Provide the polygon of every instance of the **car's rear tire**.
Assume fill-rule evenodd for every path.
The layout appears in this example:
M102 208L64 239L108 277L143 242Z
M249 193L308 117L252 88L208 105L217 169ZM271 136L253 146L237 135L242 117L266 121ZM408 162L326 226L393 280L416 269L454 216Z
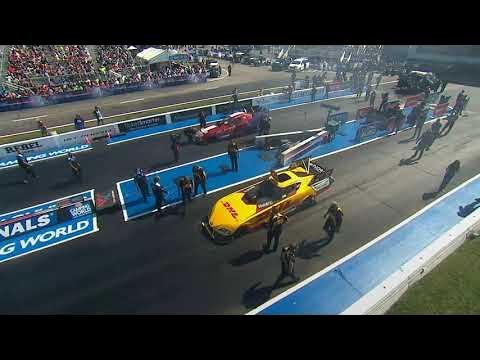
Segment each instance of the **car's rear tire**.
M212 240L215 244L219 245L223 245L221 246L227 245L233 242L234 238L234 236L233 235L227 236L222 236L218 235Z
M313 196L309 196L304 200L302 204L304 208L307 208L315 205L316 204L316 200Z

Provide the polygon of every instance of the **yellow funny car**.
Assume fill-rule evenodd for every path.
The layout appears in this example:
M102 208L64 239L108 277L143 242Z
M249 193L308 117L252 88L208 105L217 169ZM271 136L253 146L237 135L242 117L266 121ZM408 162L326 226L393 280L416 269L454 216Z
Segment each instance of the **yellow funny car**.
M282 170L277 172L273 171L261 181L224 197L217 201L208 218L201 222L202 227L212 240L218 243L227 243L240 234L257 229L268 222L274 208L285 214L293 211L303 205L311 205L315 203L317 195L330 187L334 181L332 175L333 169L328 170L308 158L291 164L288 169Z

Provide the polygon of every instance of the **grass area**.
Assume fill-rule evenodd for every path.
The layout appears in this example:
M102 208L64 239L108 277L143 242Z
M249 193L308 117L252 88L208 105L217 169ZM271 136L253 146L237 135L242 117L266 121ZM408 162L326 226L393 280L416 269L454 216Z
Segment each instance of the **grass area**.
M105 117L104 122L106 124L123 121L149 116L161 113L164 113L191 108L213 105L213 104L231 101L231 95L227 95L218 98L193 101L186 104L176 104L163 106L152 110L140 111L130 114L121 115L117 116ZM23 134L14 134L0 138L0 145L20 141L33 139L41 137L40 131L35 131ZM48 128L51 130L55 130L59 134L75 130L74 129L73 125L63 125ZM253 90L255 91L244 92L239 94L239 100L245 99L259 95L259 90ZM88 119L85 123L86 128L96 126L96 119ZM276 93L281 91L284 87L274 87L276 88L265 89L265 91Z
M389 315L426 314L430 315L471 314L480 314L480 237L472 240L468 240L452 254L422 279L411 287L387 313Z

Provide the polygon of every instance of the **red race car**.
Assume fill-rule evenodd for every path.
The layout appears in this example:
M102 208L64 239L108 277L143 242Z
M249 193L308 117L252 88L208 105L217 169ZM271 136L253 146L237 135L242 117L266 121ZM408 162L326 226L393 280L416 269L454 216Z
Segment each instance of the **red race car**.
M195 143L206 143L215 140L223 140L239 136L256 130L257 122L251 120L257 120L258 116L245 112L237 112L228 116L228 118L221 120L214 125L208 125L204 128L198 129L194 136Z

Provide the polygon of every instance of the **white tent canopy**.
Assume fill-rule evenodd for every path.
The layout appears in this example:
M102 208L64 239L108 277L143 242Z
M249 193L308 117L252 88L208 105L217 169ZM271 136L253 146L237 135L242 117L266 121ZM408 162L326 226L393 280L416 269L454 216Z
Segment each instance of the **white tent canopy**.
M132 45L128 47L127 50L134 50L138 49L134 46Z
M140 59L149 64L153 64L172 61L188 61L188 54L171 49L165 50L153 48L149 48L142 51L135 56Z
M154 48L149 48L142 51L136 55L136 57L150 64L153 64L164 61L162 58L162 54L164 54L165 50L158 49ZM167 55L167 59L166 61L168 61L168 57Z

